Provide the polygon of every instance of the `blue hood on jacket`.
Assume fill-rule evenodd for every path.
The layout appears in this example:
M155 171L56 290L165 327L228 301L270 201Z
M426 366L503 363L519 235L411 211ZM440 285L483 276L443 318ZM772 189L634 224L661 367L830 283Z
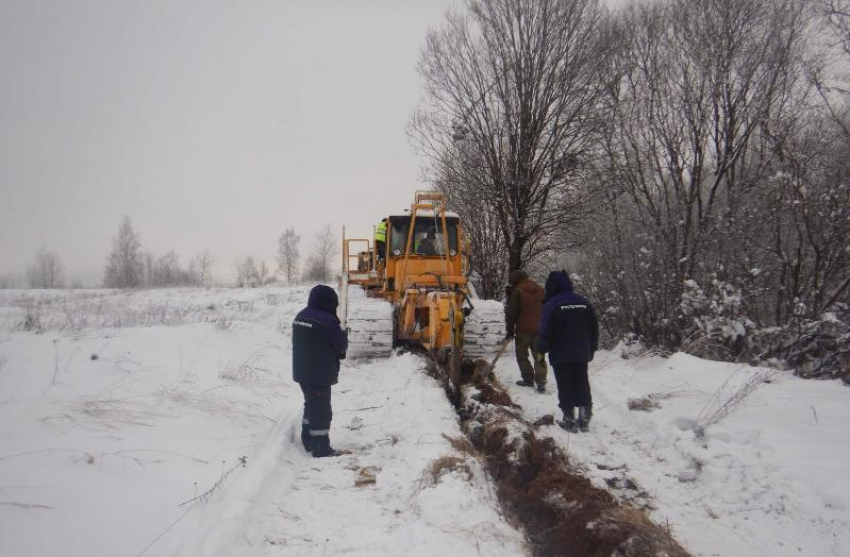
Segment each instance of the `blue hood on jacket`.
M336 293L331 287L324 285L317 285L311 289L308 301L308 307L321 310L336 315L336 310L338 306L338 297Z
M594 353L598 347L598 324L593 306L587 299L573 291L573 285L567 272L562 270L549 273L546 283L547 302L545 302L541 319L538 348L540 352L548 353L550 362L554 367L570 363L592 362Z
M562 292L573 292L573 285L568 273L563 270L559 271L552 271L548 276L545 286L546 300L548 300Z

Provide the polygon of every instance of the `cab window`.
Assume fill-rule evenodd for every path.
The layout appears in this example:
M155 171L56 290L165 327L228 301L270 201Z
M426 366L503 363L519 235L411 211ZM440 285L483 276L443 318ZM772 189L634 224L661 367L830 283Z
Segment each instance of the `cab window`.
M416 221L410 253L420 255L442 255L445 250L445 240L442 227L442 219L437 219L436 223L433 218L417 218ZM410 224L410 218L399 218L390 220L390 252L394 255L401 255L404 251ZM447 219L446 223L449 236L449 250L457 254L457 224L456 219Z

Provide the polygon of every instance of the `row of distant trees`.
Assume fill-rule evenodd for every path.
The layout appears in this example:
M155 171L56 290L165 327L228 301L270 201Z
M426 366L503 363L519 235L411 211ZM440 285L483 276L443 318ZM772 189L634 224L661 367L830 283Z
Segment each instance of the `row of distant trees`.
M182 267L178 253L171 251L157 257L153 252L143 250L139 233L134 229L130 217L124 216L118 234L113 240L113 245L104 269L103 286L110 288L162 287L177 286L199 286L208 283L211 279L210 271L214 260L209 251L205 251L195 256L186 267Z
M158 256L143 248L139 232L134 229L131 219L125 216L115 237L104 268L103 286L111 288L167 287L178 286L204 286L213 282L212 267L215 261L209 250L200 252L184 266L175 250ZM235 284L240 287L257 287L277 282L278 277L290 284L300 281L329 282L335 275L334 263L338 252L338 240L328 224L315 234L312 249L302 263L300 247L301 237L292 227L287 229L279 236L276 269L250 255L236 259L234 266ZM32 263L26 269L24 285L35 289L63 288L67 285L63 263L57 253L43 246L38 250ZM12 275L0 275L0 289L22 287L20 278ZM77 282L73 286L82 286Z
M62 288L65 284L65 276L63 264L56 253L47 249L46 247L41 247L37 253L34 262L27 267L26 273L27 283L30 288Z
M41 247L37 252L32 262L27 266L23 277L13 274L0 274L0 289L18 288L23 286L36 289L55 288L62 288L68 285L63 264L56 252L50 250L46 247ZM78 286L80 282L76 282L71 286Z
M286 229L278 239L277 266L277 274L291 284L299 281L328 282L335 276L334 265L335 257L338 253L338 241L330 226L326 225L315 234L312 250L306 258L302 268L300 246L301 236L292 228ZM275 281L277 277L264 261L256 263L253 257L248 256L236 262L236 282L238 286L258 286Z
M609 10L601 0L470 0L465 11L450 14L444 27L429 35L418 66L425 83L424 102L411 120L410 133L422 153L429 157L429 176L466 221L472 243L471 264L481 293L499 298L509 273L515 269L544 270L570 262L570 270L581 273L581 288L597 300L604 328L614 339L632 333L651 345L737 359L780 359L809 374L850 369L850 78L850 0L640 0Z
M205 285L211 280L210 270L214 261L212 256L207 250L197 255L185 269L181 267L177 253L171 252L156 258L149 252L143 252L138 232L134 230L130 218L125 216L118 234L113 240L113 248L108 258L104 273L104 286L113 288L158 287L189 285ZM303 273L300 272L300 237L292 227L287 229L279 236L276 272L263 260L257 261L250 255L237 259L234 265L236 285L240 287L258 287L276 282L279 274L290 284L301 279L305 280L327 282L333 277L332 264L337 253L337 240L328 224L316 234L312 252L306 259Z

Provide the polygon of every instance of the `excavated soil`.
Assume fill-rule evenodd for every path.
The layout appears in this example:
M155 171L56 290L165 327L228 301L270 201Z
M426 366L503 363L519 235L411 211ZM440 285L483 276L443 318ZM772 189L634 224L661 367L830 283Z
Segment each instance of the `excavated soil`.
M507 518L525 531L534 555L576 557L685 557L689 555L670 534L668 530L650 521L645 512L626 505L607 491L593 486L587 477L571 466L565 454L551 438L538 438L534 430L541 425L550 425L552 420L542 420L536 424L530 424L523 419L519 408L499 384L482 378L478 372L482 366L470 363L465 365L460 382L452 382L435 366L430 371L436 377L441 379L448 395L457 410L465 434L495 482L502 509Z

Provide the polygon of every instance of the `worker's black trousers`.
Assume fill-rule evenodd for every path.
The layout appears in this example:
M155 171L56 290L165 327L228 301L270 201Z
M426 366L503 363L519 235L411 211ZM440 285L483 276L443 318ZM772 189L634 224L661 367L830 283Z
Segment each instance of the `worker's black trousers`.
M566 412L575 407L592 406L592 400L590 386L588 376L588 363L584 362L571 362L554 366L554 371L558 389L559 407Z
M308 430L310 436L328 436L332 418L331 393L331 386L312 386L301 384L301 389L304 396L304 414L302 423L304 428Z

